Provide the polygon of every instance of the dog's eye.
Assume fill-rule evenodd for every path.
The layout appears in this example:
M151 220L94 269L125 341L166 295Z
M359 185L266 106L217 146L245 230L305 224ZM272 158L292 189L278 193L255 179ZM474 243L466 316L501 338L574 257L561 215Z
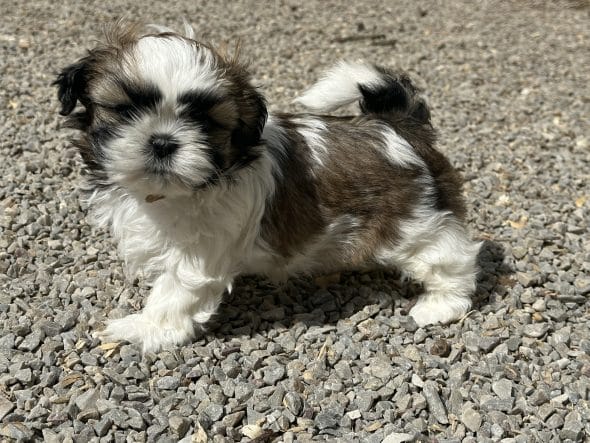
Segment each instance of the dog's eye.
M212 94L199 91L183 93L179 98L179 103L184 104L184 113L190 118L197 121L204 120L209 118L209 111L215 104L219 102L219 98Z
M190 118L193 120L200 121L209 118L207 110L202 109L197 106L192 106L190 105L185 108L185 114Z
M119 104L114 107L114 111L119 115L125 119L130 119L134 118L137 114L137 111L135 106L130 104Z
M129 120L137 117L138 113L138 109L135 105L128 103L112 104L100 103L96 103L96 107L97 106L115 115L120 118L127 120Z
M126 84L120 85L127 95L131 103L138 109L153 109L160 102L162 97L160 91L154 85L133 86Z
M202 107L197 103L193 103L189 104L186 104L184 109L181 114L187 119L198 124L202 130L206 132L210 131L213 127L221 126L211 116L208 109Z
M191 111L187 112L188 118L192 121L196 122L201 128L205 132L209 132L213 127L220 126L211 117L208 113L196 110L191 112Z

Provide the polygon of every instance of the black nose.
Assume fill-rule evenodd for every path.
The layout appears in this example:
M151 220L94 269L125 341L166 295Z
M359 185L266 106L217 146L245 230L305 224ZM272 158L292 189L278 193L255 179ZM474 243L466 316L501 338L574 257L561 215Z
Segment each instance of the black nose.
M163 134L155 134L150 137L150 139L148 143L156 157L161 158L167 157L176 151L179 147L178 143L174 140L171 136Z

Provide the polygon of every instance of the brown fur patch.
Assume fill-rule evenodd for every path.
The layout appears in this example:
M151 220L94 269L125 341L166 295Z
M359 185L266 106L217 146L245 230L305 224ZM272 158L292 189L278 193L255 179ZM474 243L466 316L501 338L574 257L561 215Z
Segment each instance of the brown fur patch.
M329 125L329 131L326 137L330 154L321 175L321 193L323 203L331 217L349 213L363 221L359 233L358 249L347 259L358 265L369 260L376 248L381 244L394 242L398 237L397 227L402 219L409 217L421 190L416 180L423 173L417 168L403 168L388 162L380 151L383 143L379 133L379 125L374 121L361 118L347 121L333 119Z
M351 216L361 224L341 234L351 240L343 242L336 254L342 268L358 268L369 264L378 247L396 242L399 237L398 227L401 221L410 218L419 198L425 193L424 184L417 179L428 174L433 176L437 193L441 195L437 202L438 210L449 210L461 218L464 209L459 178L449 163L433 146L434 134L431 127L405 125L401 122L392 123L398 133L415 146L415 151L426 163L428 172L417 166L408 168L388 162L383 152L384 142L381 133L385 124L383 120L367 117L321 117L327 128L322 134L328 152L321 167L313 163L310 149L301 135L297 131L298 127L287 114L277 118L289 141L285 158L281 162L282 176L278 178L277 189L262 222L262 237L285 258L305 252L305 248L325 232L329 224L340 217Z
M460 220L464 220L466 213L466 209L462 192L462 178L446 157L434 147L436 136L435 132L430 124L424 124L412 119L396 116L392 116L388 121L398 134L409 142L420 157L424 160L435 183L435 189L436 209L449 211Z
M279 119L288 141L285 157L279 156L277 160L281 168L280 175L276 176L276 191L264 215L261 226L262 237L282 256L287 258L301 252L306 244L322 233L326 226L326 220L320 209L321 202L318 193L318 184L311 173L312 162L309 149L302 136L297 133L297 127L286 118Z

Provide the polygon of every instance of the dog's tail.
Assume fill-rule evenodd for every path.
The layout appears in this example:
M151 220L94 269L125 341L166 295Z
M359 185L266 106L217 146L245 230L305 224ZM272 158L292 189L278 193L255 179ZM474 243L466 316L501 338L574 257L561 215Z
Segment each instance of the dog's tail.
M323 77L295 101L315 112L330 112L349 104L358 102L363 113L385 116L389 114L402 114L413 118L422 123L430 123L430 113L426 104L418 94L418 90L412 83L406 74L399 74L381 67L368 64L347 62L342 61L329 70Z

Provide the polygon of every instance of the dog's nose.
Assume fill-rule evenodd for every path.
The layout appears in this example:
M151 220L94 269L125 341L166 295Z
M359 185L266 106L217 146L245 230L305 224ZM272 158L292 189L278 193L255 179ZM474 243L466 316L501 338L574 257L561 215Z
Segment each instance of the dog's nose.
M148 143L156 157L161 158L167 157L176 151L179 147L178 143L174 140L171 136L163 134L155 134L150 137L150 139Z

